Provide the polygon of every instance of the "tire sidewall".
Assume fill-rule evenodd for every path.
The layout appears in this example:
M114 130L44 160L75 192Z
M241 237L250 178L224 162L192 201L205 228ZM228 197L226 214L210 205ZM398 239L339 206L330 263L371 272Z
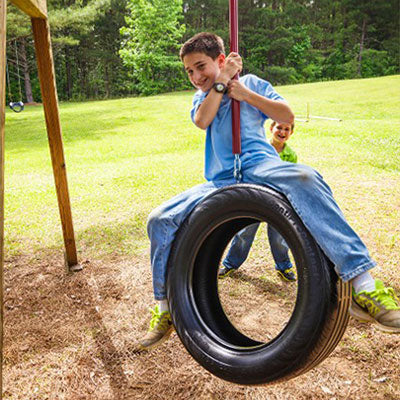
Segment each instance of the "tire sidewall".
M178 335L189 352L203 367L221 378L240 384L263 384L293 374L304 365L322 329L329 303L331 288L328 268L321 252L295 212L285 198L269 188L253 185L242 184L223 188L206 197L191 213L179 231L170 254L168 271L167 290L172 318ZM197 299L193 289L193 277L196 257L206 237L225 221L230 221L242 217L249 217L272 223L282 234L292 250L298 270L299 288L294 312L285 329L274 339L265 345L251 348L242 348L233 345L225 338L218 337L205 321L197 305Z

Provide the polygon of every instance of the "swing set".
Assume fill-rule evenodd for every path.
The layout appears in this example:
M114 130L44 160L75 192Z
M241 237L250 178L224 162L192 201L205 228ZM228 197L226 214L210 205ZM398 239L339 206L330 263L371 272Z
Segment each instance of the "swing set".
M338 279L329 262L302 223L286 198L269 188L262 186L238 183L218 190L198 204L178 231L170 256L167 285L168 299L175 328L183 344L199 364L220 378L240 384L259 385L288 380L309 370L328 357L342 337L348 322L348 310L351 300L351 286ZM226 315L219 299L217 277L219 261L230 240L238 231L255 222L265 222L277 228L291 248L296 265L299 284L297 301L290 320L278 336L266 343L254 340L242 333L234 326ZM66 265L69 272L80 270L77 258L71 212L63 147L46 0L10 0L31 18L42 97L64 240ZM0 323L0 346L2 363L3 317L4 206L4 142L6 54L6 0L0 0L0 110L0 175L0 302L1 306ZM232 116L233 153L235 157L235 176L240 183L240 104L234 100ZM238 51L238 0L229 0L231 51ZM3 388L0 373L0 393Z
M68 273L83 269L78 261L75 242L64 154L57 96L54 65L51 44L50 28L47 16L47 0L11 0L12 3L31 18L32 31L35 44L36 57L48 138L56 190L65 248L65 263ZM6 61L6 24L7 0L0 0L0 308L0 393L2 393L3 330L4 315L3 294L4 270L3 266L4 262L4 151L6 91L6 76L9 77ZM16 112L22 111L24 106L21 99L15 103L10 100L9 106Z
M24 104L22 100L21 78L20 77L19 65L18 54L17 42L15 39L15 55L16 59L15 63L16 67L16 75L18 79L19 101L13 101L12 99L13 97L11 89L10 76L10 72L8 64L8 59L6 62L6 71L8 90L9 105L10 109L17 113L18 113L24 110Z

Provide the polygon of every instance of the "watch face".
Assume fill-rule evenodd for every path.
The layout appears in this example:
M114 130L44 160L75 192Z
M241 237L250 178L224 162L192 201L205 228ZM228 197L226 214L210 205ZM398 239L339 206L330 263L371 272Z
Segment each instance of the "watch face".
M216 90L219 92L223 92L224 90L224 85L220 83L216 85Z
M226 89L226 86L222 83L215 83L214 85L214 89L219 93L224 93Z

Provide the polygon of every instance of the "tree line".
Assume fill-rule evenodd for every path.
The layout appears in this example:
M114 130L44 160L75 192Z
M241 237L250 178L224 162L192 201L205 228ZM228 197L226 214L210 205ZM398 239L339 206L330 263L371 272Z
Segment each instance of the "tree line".
M48 5L59 99L64 100L81 100L144 95L190 88L178 56L179 47L188 38L200 31L213 31L223 38L229 52L229 0L48 0ZM244 73L254 73L275 85L329 80L361 78L400 73L399 5L397 0L239 0L239 48L244 60ZM8 101L19 101L20 93L24 102L40 101L40 91L29 18L9 4L7 20L7 43Z

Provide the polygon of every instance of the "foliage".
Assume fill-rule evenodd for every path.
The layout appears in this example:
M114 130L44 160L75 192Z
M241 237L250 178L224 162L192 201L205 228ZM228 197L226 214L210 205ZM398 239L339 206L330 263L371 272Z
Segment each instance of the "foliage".
M229 51L229 25L228 0L60 0L48 0L48 4L59 98L63 100L122 97L131 95L156 93L188 87L189 83L185 77L177 55L180 43L199 31L213 31L223 38ZM268 2L261 0L239 0L239 48L244 60L244 73L253 73L276 84L308 82L388 75L400 73L399 9L397 0L374 2L366 0L272 0ZM11 5L7 11L7 57L9 61L11 90L14 98L18 97L18 79L14 44L16 39L20 65L20 77L25 85L30 78L34 100L41 101L33 41L30 30L30 19ZM21 61L24 47L26 51L26 64ZM29 71L24 76L23 67Z
M126 0L93 0L72 2L68 0L48 0L49 17L52 39L59 98L62 100L112 97L125 95L133 93L129 84L128 72L123 66L118 54L120 44L119 29L123 22L125 11ZM28 55L28 66L31 72L33 91L36 99L40 102L40 90L37 78L35 54L30 29L29 19L26 15L22 15L15 7L9 7L8 18L8 44L15 40L20 41L22 37L29 34L27 51ZM15 20L21 26L25 27L25 31L17 30ZM6 50L11 59L16 59L12 55L11 46Z
M366 0L322 0L315 2L304 0L276 0L269 2L254 0L240 0L239 5L239 43L240 51L244 58L244 73L254 73L277 84L386 75L400 72L399 51L399 9L396 1L392 0L385 2L370 2ZM196 32L204 30L213 31L220 34L226 41L228 37L228 1L193 0L185 2L184 10L185 22L188 28L186 38ZM379 57L377 51L383 59L381 63L377 62Z
M182 11L182 0L128 0L128 14L125 19L126 25L120 31L124 39L120 53L125 65L132 68L131 73L136 83L135 87L140 94L146 95L164 92L183 88L187 82L182 71L182 66L178 56L179 42L184 32L184 25L180 24Z
M387 74L387 71L390 71L390 60L388 56L388 51L380 51L373 49L366 49L363 53L361 65L361 75L364 77L370 77L379 76ZM394 71L394 68L391 69Z

